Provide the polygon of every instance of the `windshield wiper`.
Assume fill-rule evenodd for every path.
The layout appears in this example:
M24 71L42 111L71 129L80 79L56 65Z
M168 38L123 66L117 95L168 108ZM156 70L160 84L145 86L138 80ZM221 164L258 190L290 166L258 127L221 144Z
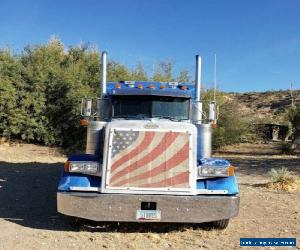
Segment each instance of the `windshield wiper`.
M170 116L156 115L152 115L152 118L161 118L168 119L172 121L180 121L180 120Z

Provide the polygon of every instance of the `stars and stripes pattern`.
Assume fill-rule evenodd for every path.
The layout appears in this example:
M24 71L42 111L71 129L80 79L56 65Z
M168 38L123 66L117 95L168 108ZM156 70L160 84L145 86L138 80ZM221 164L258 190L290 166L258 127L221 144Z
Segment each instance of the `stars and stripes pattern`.
M146 188L189 188L189 134L185 132L181 132L133 131L127 131L115 130L113 134L111 150L111 159L110 172L108 176L108 187L123 187Z
M129 131L125 131L127 132L116 132L116 133L113 140L112 151L112 157L113 157L118 154L123 150L124 150L132 144L137 138L139 133L137 132Z

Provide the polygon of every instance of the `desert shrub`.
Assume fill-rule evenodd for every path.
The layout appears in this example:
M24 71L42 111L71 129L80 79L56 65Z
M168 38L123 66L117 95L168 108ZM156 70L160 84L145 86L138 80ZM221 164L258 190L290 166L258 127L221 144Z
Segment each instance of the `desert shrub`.
M300 104L296 104L296 105L292 107L289 109L287 114L289 122L290 122L293 126L298 118L299 120L300 114Z
M277 190L290 191L294 191L300 188L300 182L299 178L291 176L290 170L289 172L288 169L284 167L280 168L282 169L276 169L272 168L269 172L269 174L271 178L271 182L267 183L266 186L271 189Z
M272 168L269 172L269 174L271 178L272 182L283 182L287 180L289 177L290 179L290 173L286 167L281 167L283 168L277 169Z
M222 146L248 141L252 141L255 136L254 128L250 125L253 123L253 114L248 111L244 109L244 107L233 98L230 97L223 92L218 89L215 94L217 105L218 103L218 113L217 128L213 130L213 138L212 142L214 148L218 148ZM202 99L204 111L205 112L204 117L208 116L208 103L214 99L214 89L207 89L202 91Z
M248 112L243 112L240 104L234 100L227 100L220 103L219 112L218 124L217 128L213 131L213 144L214 148L226 145L238 143L251 140L253 136L253 130L251 126L252 121L251 116Z

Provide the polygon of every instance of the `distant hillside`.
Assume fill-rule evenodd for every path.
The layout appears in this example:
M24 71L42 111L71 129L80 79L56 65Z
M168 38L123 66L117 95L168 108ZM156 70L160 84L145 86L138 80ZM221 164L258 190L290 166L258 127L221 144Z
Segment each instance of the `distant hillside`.
M252 110L256 117L258 122L265 121L263 122L282 123L286 123L285 115L288 109L291 105L292 100L291 99L290 91L286 90L287 91L275 91L259 92L237 93L229 93L229 96L239 101L246 108L244 109ZM300 103L300 90L294 91L293 92L294 99L296 103Z

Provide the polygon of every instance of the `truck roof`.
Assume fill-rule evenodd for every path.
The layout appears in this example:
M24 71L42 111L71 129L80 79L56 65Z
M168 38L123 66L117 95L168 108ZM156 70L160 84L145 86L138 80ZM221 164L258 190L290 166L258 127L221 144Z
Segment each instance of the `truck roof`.
M108 95L114 96L119 95L138 95L167 96L172 97L191 98L195 98L195 88L194 84L188 83L166 82L153 82L131 81L122 81L118 82L107 82L107 91Z

